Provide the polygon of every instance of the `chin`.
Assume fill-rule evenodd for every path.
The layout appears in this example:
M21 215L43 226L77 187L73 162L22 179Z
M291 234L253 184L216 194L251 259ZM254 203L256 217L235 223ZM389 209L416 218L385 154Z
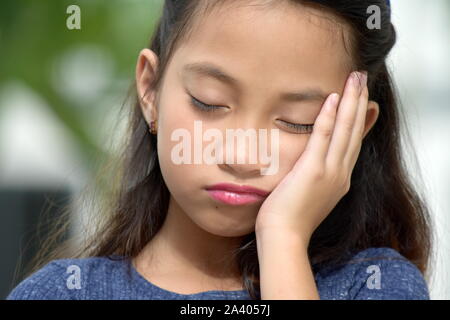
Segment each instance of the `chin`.
M231 216L224 216L221 214L215 214L207 213L200 217L191 217L194 223L207 232L217 236L226 237L241 237L246 235L254 231L255 224L255 220L253 217L249 219L248 217L244 218L235 215ZM205 220L204 217L208 217L208 220Z

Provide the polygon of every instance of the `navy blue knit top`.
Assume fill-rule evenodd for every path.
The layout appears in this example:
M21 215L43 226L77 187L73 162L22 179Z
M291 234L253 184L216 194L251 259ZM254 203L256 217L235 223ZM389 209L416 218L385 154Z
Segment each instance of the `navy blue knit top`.
M129 259L120 259L118 255L109 257L93 257L77 259L61 259L52 261L18 284L8 295L7 299L56 299L99 300L108 299L120 300L124 299L143 300L242 300L251 299L246 290L236 291L208 291L191 294L182 294L164 289L152 283L146 279L134 268ZM314 273L317 287L321 299L334 300L365 300L369 299L386 300L406 299L410 300L430 300L427 284L422 274L418 268L392 248L383 247L365 249L355 254L347 264L332 268L323 268Z

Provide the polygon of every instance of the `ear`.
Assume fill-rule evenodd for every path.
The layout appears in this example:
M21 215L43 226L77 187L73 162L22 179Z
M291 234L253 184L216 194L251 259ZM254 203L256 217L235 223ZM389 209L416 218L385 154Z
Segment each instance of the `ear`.
M140 104L143 114L146 120L149 125L152 120L157 120L157 113L155 97L155 93L152 86L153 81L155 77L158 65L158 58L155 53L151 50L146 48L140 51L136 67L136 86Z
M363 137L364 138L373 126L378 118L379 112L379 106L377 102L373 101L369 101L367 110L366 115L365 125Z

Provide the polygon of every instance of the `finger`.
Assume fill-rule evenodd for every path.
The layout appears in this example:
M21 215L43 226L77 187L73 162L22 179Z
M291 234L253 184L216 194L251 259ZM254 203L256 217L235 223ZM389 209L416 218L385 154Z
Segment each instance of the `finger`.
M336 121L335 130L331 139L330 146L327 157L327 161L336 164L343 164L344 158L347 151L350 140L352 134L360 95L359 83L362 73L352 72L346 84L343 97L338 108L338 112Z
M335 124L337 109L337 105L339 101L339 94L333 93L328 96L315 122L312 134L308 142L305 152L310 153L313 161L320 161L324 163Z
M352 169L355 165L361 148L364 130L365 128L365 121L367 112L368 102L368 90L367 86L365 86L360 97L358 109L355 122L354 128L347 153L344 162L347 167Z

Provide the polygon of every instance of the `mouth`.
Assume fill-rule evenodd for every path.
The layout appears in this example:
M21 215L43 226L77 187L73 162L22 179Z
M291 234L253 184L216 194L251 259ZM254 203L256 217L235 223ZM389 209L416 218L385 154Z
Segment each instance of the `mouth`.
M222 203L232 205L244 205L262 201L271 193L251 186L242 186L234 184L226 183L220 183L205 188L211 198Z

